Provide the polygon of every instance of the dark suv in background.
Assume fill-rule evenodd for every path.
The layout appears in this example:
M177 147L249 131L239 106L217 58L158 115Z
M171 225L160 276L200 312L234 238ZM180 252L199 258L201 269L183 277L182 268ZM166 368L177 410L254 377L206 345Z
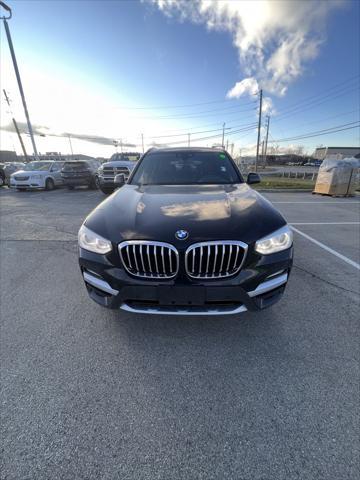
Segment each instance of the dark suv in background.
M64 185L71 189L78 186L88 186L88 188L95 189L97 188L97 173L98 169L101 165L99 161L95 160L85 160L80 161L71 161L65 162L63 167L61 171L61 175Z

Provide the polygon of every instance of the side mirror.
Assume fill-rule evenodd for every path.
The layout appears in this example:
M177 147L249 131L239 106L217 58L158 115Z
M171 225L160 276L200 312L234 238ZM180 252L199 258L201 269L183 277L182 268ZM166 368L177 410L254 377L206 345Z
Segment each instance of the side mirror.
M124 174L117 174L114 178L114 185L118 188L122 187L125 183L125 178Z
M262 182L260 177L257 173L251 172L250 172L247 177L247 184L254 184Z

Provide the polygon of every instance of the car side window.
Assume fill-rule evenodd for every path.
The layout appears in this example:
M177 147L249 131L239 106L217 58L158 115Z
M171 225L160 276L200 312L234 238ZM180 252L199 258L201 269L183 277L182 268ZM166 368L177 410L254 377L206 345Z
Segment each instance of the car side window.
M51 172L56 172L60 170L61 168L61 164L57 163L54 163L51 168Z

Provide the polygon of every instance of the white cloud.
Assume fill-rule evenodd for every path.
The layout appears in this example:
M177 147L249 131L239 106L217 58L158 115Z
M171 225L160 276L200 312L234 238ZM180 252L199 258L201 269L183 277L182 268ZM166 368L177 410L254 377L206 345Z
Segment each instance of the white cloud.
M238 50L240 64L247 78L235 84L233 88L228 92L228 98L237 97L246 93L252 93L256 81L260 87L272 94L282 95L286 93L289 84L303 74L307 62L314 59L318 55L319 49L325 37L325 21L331 10L345 4L345 0L294 0L290 1L280 0L223 0L219 1L211 0L154 0L160 9L168 16L175 16L183 21L187 19L196 23L203 23L210 29L230 32L235 46Z
M230 89L227 93L227 98L238 98L244 94L255 95L259 92L259 87L258 83L255 78L246 78L241 81L236 83L233 88Z
M272 115L276 113L274 108L272 99L269 97L263 97L262 110L263 113L265 114L269 114L271 113Z

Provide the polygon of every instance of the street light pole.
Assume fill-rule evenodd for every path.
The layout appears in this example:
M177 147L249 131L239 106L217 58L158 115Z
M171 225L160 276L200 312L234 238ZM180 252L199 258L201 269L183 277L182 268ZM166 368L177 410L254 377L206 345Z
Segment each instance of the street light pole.
M23 152L25 161L27 162L28 160L27 154L24 143L21 136L17 123L14 117L12 112L10 102L7 93L5 89L3 89L3 92L7 103L9 107L10 112L12 119L14 127L18 136L19 141Z
M73 153L73 149L72 145L71 136L72 135L68 134L69 143L72 157L74 155Z
M18 67L14 49L11 36L10 31L8 24L7 19L10 19L12 15L11 8L6 5L3 1L0 1L0 6L10 13L8 17L4 16L0 17L3 21L5 29L9 47L16 76L19 90L22 101L27 124L31 139L33 150L34 155L37 161L38 159L38 154L36 146L32 127L28 111L21 79Z

